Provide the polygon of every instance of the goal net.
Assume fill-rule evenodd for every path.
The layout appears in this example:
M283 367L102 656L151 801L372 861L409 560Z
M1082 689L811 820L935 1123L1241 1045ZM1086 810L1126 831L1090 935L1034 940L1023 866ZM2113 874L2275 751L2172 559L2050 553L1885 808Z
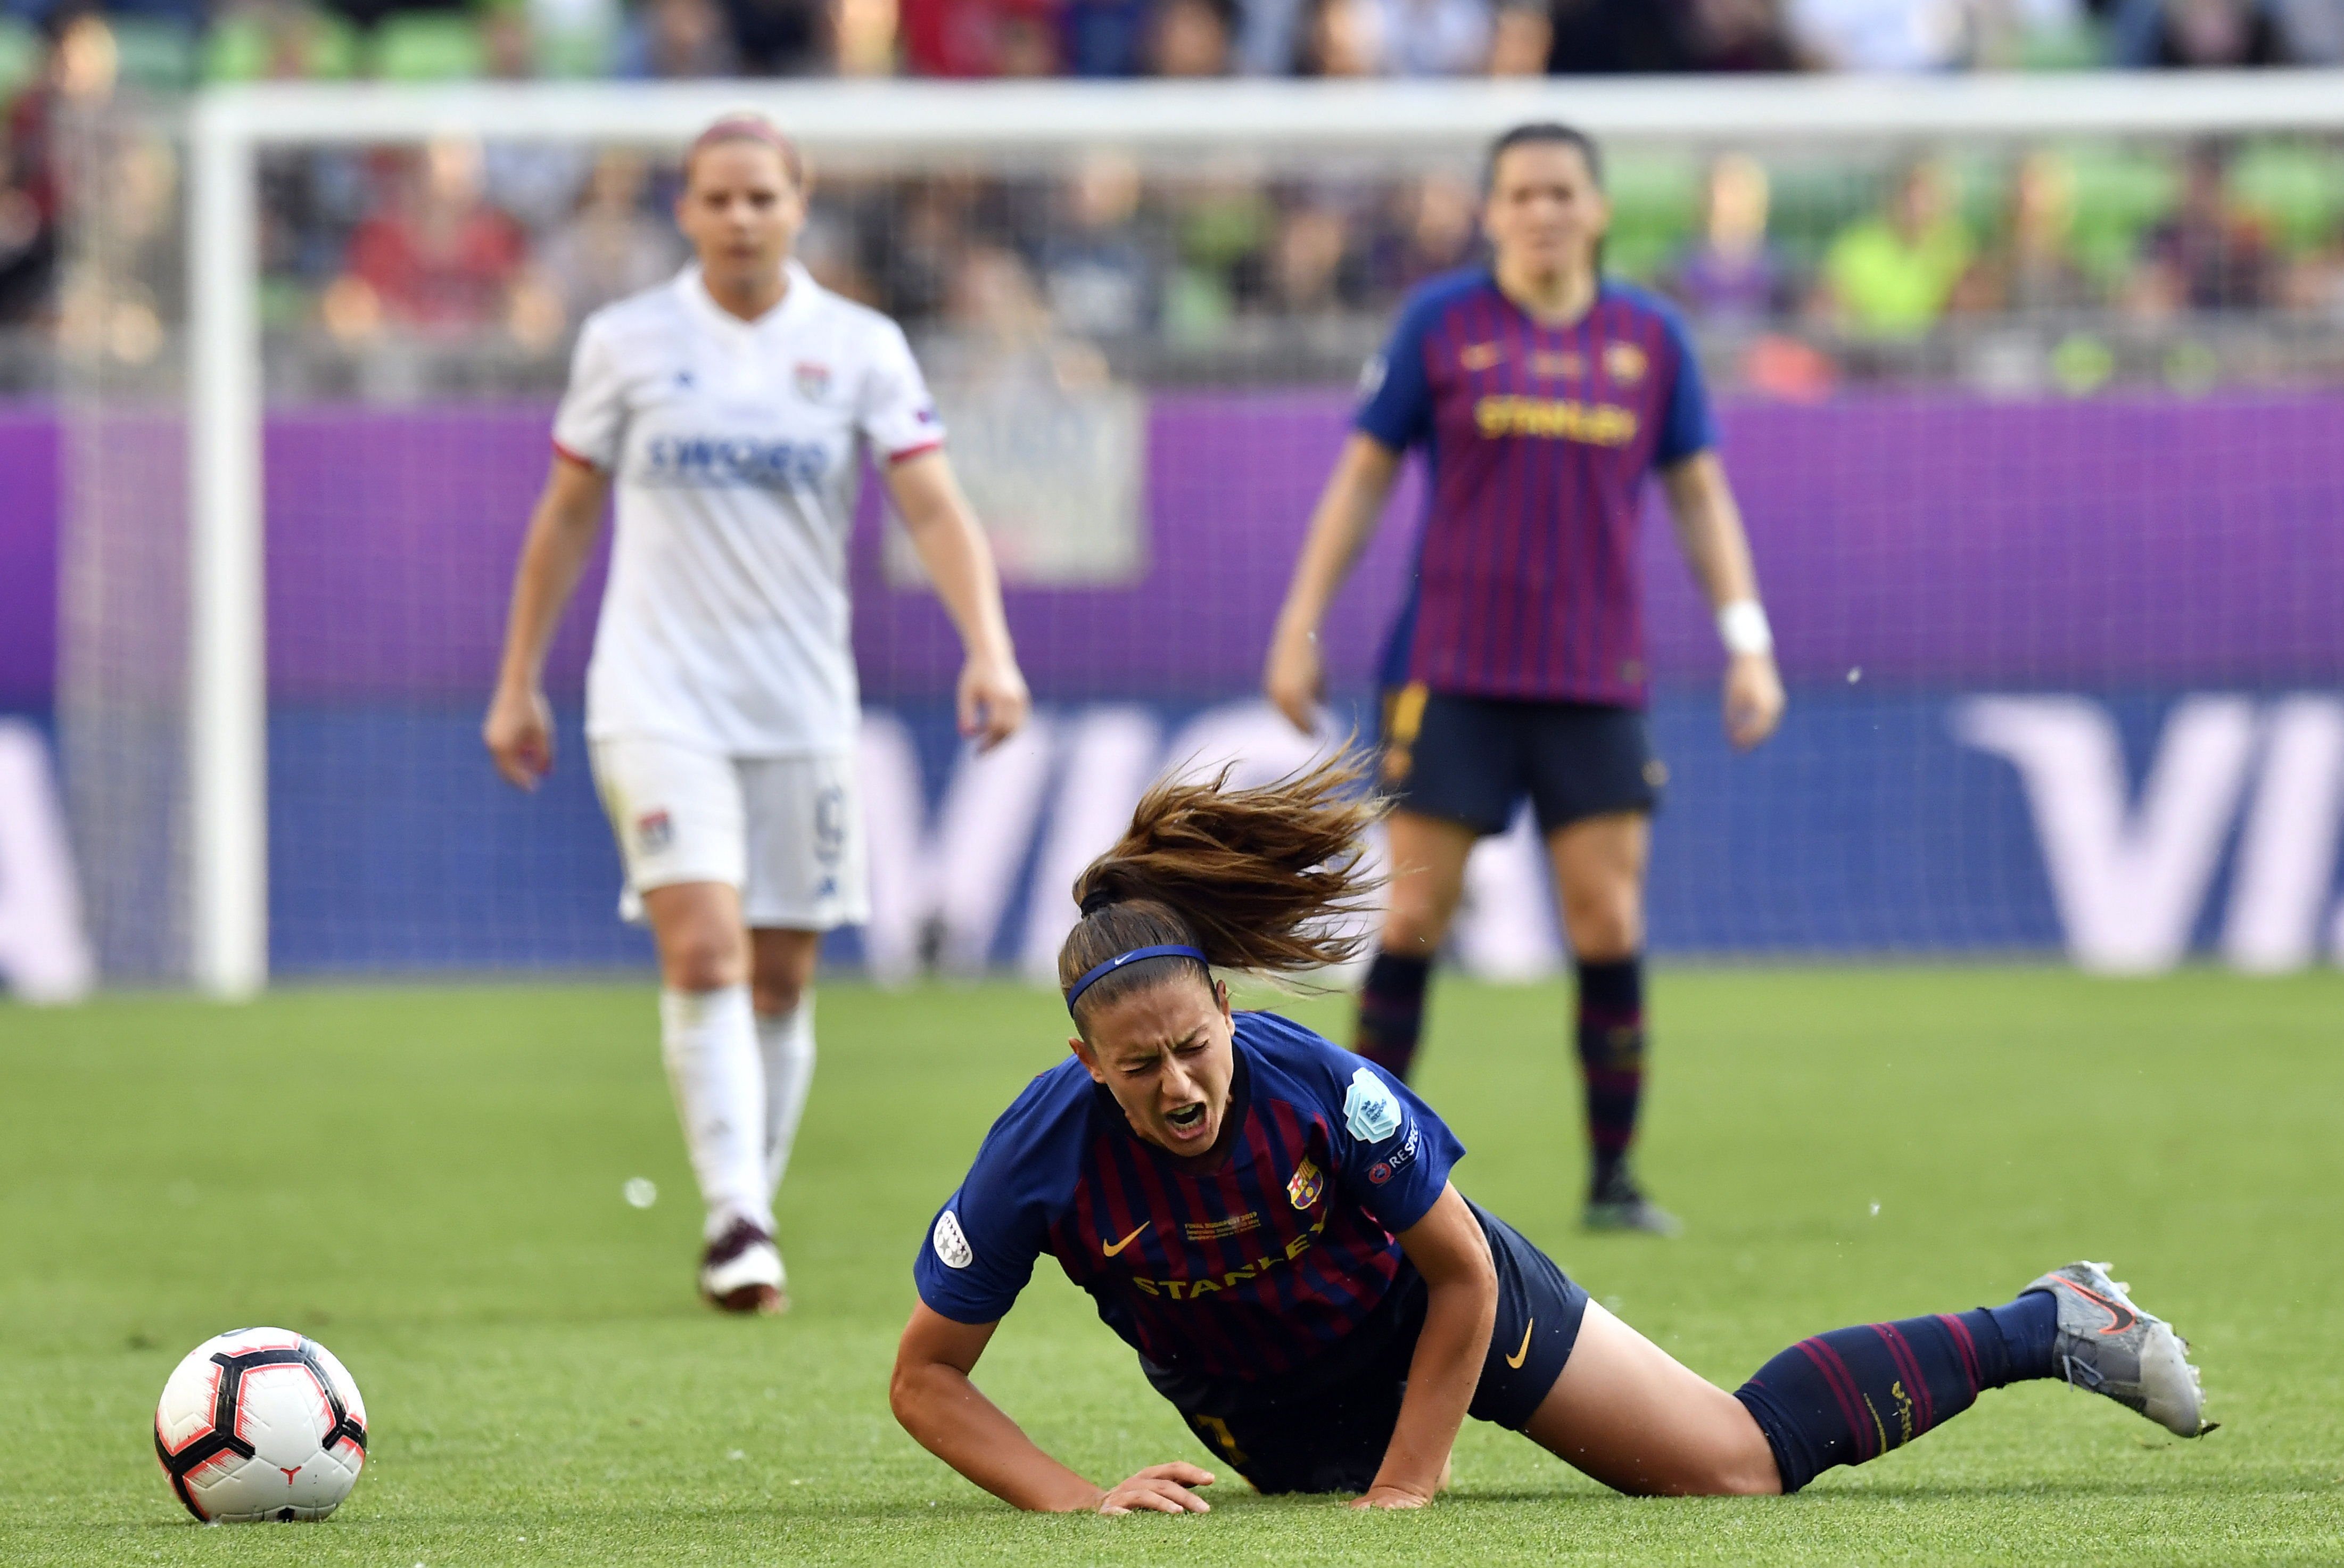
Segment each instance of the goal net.
M1612 271L1680 299L1699 343L1792 690L1783 733L1748 757L1722 738L1717 639L1657 509L1644 540L1654 734L1670 773L1652 869L1652 943L1663 955L1820 956L2066 954L2098 968L2155 969L2201 948L2268 970L2344 953L2335 866L2344 801L2344 86L2284 72L2138 87L2101 78L1333 87L732 85L702 88L250 89L85 127L70 298L60 729L86 900L105 974L247 989L268 976L591 967L638 962L647 944L614 918L619 868L584 765L580 683L601 578L590 573L553 653L561 759L534 797L498 784L478 741L513 567L579 319L683 261L666 214L680 144L724 109L765 109L805 144L818 183L801 255L820 280L902 319L936 389L956 466L995 538L1037 718L1015 742L978 759L951 733L955 640L868 484L852 565L876 912L833 954L881 974L1043 972L1074 912L1066 889L1160 770L1227 759L1266 776L1374 723L1374 659L1409 578L1423 495L1413 466L1327 630L1334 702L1318 737L1294 735L1255 696L1267 637L1314 496L1344 435L1355 379L1411 285L1475 258L1480 147L1514 120L1568 118L1605 141ZM1456 957L1490 976L1544 973L1563 950L1528 821L1476 852Z

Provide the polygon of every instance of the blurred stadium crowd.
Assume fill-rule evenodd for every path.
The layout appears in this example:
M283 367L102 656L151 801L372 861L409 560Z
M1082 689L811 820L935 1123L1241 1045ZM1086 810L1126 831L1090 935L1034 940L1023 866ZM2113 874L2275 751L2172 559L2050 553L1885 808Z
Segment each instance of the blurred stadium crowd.
M2137 64L2324 58L2325 22L2344 35L2344 0L2116 0L2101 12L2046 0L1563 0L1528 8L1469 0L523 0L478 10L417 10L359 0L311 8L280 0L143 0L136 12L56 11L8 110L0 188L0 329L21 343L79 331L126 363L160 353L176 316L177 164L167 137L111 142L102 167L75 169L57 132L79 109L195 80L295 75L692 76L779 71L913 72L939 75L1317 73L1936 66L2047 56L2057 39ZM2013 389L2334 376L2344 328L2344 147L2299 138L2198 145L2080 145L1898 161L1617 149L1610 267L1680 299L1730 380L1782 396L1815 395L1844 378L1925 375ZM886 309L928 339L1033 350L1069 373L1278 379L1348 374L1408 286L1476 253L1476 197L1470 168L1147 167L1102 153L1053 174L825 172L802 253L824 282ZM587 310L667 275L681 262L667 164L633 149L445 141L419 149L277 153L263 168L272 384L290 392L385 397L557 386L569 338ZM146 306L111 289L102 321L77 316L57 233L76 178L103 190L109 269L147 291ZM38 379L37 355L0 353L0 384Z
M115 0L105 7L126 70L150 86L182 86L199 79L608 76L640 78L823 74L950 76L1306 75L1337 76L1820 70L1904 71L2038 66L2233 66L2344 62L2344 0ZM42 30L53 37L92 0L0 0L0 85L29 74Z

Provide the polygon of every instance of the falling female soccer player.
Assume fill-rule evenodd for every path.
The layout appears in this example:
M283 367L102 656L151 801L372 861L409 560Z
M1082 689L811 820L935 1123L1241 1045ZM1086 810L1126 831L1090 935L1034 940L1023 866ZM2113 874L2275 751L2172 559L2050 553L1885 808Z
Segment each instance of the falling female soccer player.
M1491 261L1427 283L1408 303L1386 351L1369 366L1355 427L1318 502L1266 663L1266 694L1308 732L1325 679L1317 633L1336 592L1374 531L1407 450L1420 444L1429 454L1428 507L1413 583L1384 656L1383 782L1398 805L1389 826L1394 871L1381 943L1360 995L1356 1048L1405 1080L1418 1046L1431 964L1448 934L1475 839L1504 831L1526 796L1545 840L1578 978L1576 1031L1591 1158L1589 1227L1671 1234L1676 1222L1645 1198L1628 1165L1644 1076L1643 885L1650 826L1665 774L1647 738L1639 537L1646 474L1658 472L1685 554L1713 608L1726 651L1723 723L1735 747L1757 746L1777 725L1784 701L1740 514L1719 459L1698 364L1675 314L1658 298L1601 275L1601 245L1609 217L1595 144L1568 126L1534 123L1509 131L1490 149L1483 223Z
M852 765L860 713L844 573L863 453L878 460L898 512L967 650L957 693L961 730L989 745L1016 730L1028 710L989 551L942 452L943 433L904 335L891 320L822 288L789 254L806 215L806 184L796 150L769 122L745 115L718 121L689 150L675 216L698 257L676 279L601 309L585 322L554 432L555 460L527 535L513 596L506 649L483 738L506 779L531 789L552 764L553 731L541 678L549 643L599 531L606 498L617 489L616 542L586 684L587 730L594 774L625 865L624 914L649 918L660 959L662 1051L706 1212L700 1290L728 1311L777 1312L787 1304L772 1212L814 1069L812 979L823 931L868 918L864 848Z
M1376 809L1351 797L1347 768L1332 764L1270 787L1161 784L1142 800L1127 835L1076 882L1082 917L1060 952L1060 979L1076 1030L1070 1057L1035 1079L992 1128L965 1180L936 1216L914 1267L918 1296L892 1374L892 1409L915 1439L977 1485L1026 1510L1205 1512L1206 1470L1175 1461L1103 1487L1051 1458L973 1385L971 1372L1043 1253L1054 1256L1212 1453L1264 1492L1356 1492L1360 1506L1421 1507L1442 1487L1454 1437L1467 1413L1512 1428L1601 1482L1632 1493L1692 1494L1795 1492L1826 1467L1874 1459L1962 1411L1985 1389L2053 1376L2105 1393L2185 1437L2204 1431L2197 1375L2175 1333L2089 1262L2046 1273L2007 1305L1838 1330L1785 1350L1733 1394L1710 1385L1603 1309L1521 1235L1462 1197L1450 1178L1464 1148L1424 1103L1385 1070L1269 1012L1234 1013L1215 971L1291 972L1341 958L1353 945L1329 924L1363 892L1356 841Z

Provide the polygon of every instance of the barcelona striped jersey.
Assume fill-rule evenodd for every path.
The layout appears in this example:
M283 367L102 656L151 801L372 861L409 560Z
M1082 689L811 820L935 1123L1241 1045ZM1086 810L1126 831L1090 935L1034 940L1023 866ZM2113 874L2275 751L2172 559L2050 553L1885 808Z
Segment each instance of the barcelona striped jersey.
M989 1131L965 1179L937 1216L914 1268L920 1298L940 1315L965 1323L995 1322L1006 1313L1045 1253L1095 1300L1102 1320L1157 1368L1213 1378L1268 1378L1302 1369L1358 1326L1412 1270L1395 1238L1430 1210L1464 1148L1440 1119L1395 1078L1302 1027L1269 1013L1236 1015L1229 1140L1210 1169L1137 1138L1109 1093L1072 1057L1035 1079Z
M1411 295L1385 352L1369 366L1354 428L1396 453L1422 445L1429 463L1428 509L1412 586L1387 648L1383 683L1461 695L1642 706L1648 690L1638 544L1645 475L1713 448L1716 439L1698 364L1674 309L1647 291L1606 279L1586 314L1566 326L1538 321L1503 294L1485 267L1437 278Z

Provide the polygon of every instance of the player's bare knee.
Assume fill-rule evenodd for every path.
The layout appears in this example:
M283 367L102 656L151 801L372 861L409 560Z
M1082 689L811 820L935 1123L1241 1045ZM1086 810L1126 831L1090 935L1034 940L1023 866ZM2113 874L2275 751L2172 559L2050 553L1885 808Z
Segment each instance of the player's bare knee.
M1698 1463L1700 1485L1692 1491L1699 1495L1745 1496L1779 1494L1782 1491L1781 1476L1772 1446L1747 1411L1734 1400L1730 1407L1721 1406L1717 1416L1723 1427Z
M752 976L753 1003L757 1013L767 1017L779 1017L795 1011L803 999L806 986L793 976L770 974L760 972Z
M1396 889L1386 914L1381 942L1384 950L1402 956L1431 958L1445 939L1454 907L1434 897Z
M1752 1467L1744 1456L1727 1452L1692 1456L1677 1456L1649 1478L1638 1477L1640 1483L1620 1487L1632 1494L1690 1497L1767 1495L1779 1492L1780 1485L1770 1456L1761 1472Z
M1779 1471L1770 1451L1762 1449L1761 1452L1754 1455L1743 1453L1723 1456L1713 1466L1699 1494L1721 1496L1778 1495L1782 1490Z
M1380 941L1381 950L1404 957L1430 958L1437 952L1444 933L1427 920L1408 917L1396 908L1388 914Z
M742 983L745 963L737 936L720 931L693 931L681 934L662 944L662 965L664 983L672 989L695 992L719 989Z
M1565 900L1565 920L1574 956L1583 962L1609 962L1633 956L1641 948L1642 934L1641 913L1633 902L1606 895Z

